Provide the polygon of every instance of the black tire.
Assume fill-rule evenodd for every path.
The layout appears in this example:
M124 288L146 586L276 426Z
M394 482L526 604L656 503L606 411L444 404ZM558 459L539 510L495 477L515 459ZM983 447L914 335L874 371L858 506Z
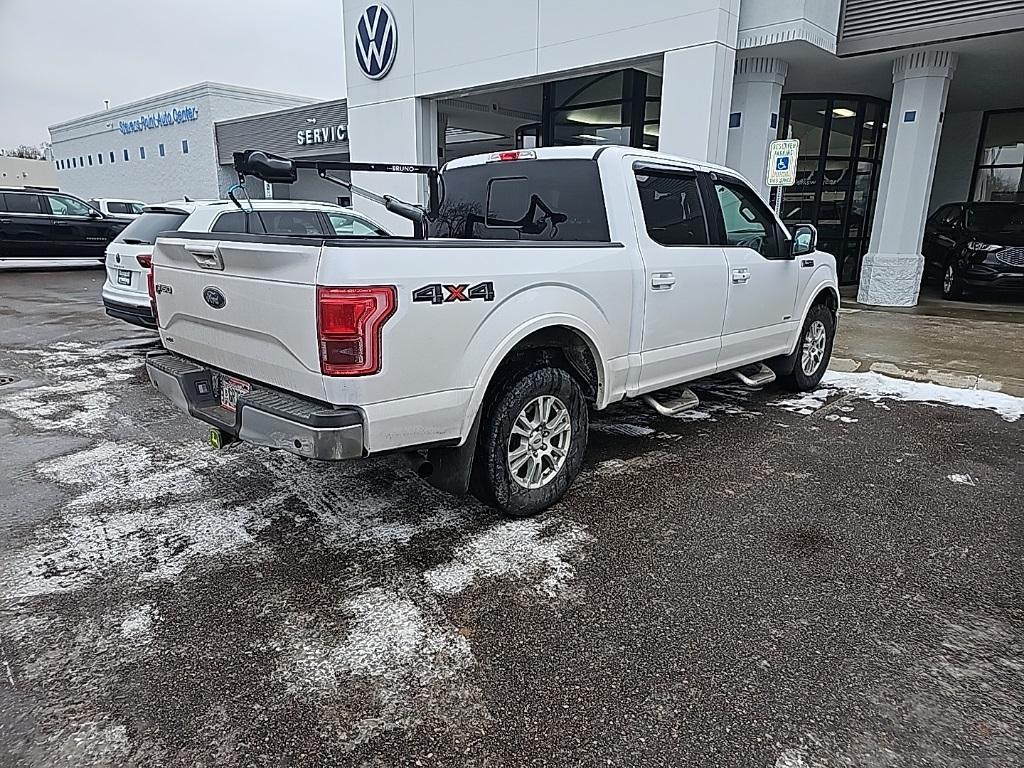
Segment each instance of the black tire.
M941 280L942 294L945 299L952 300L958 300L963 298L965 294L965 287L960 265L956 259L950 259L945 266Z
M795 363L791 372L778 378L780 383L788 389L795 391L807 391L816 388L827 369L833 348L836 326L835 317L825 304L817 304L811 307L800 333L800 337L795 354ZM809 333L816 323L821 323L824 329L825 343L822 355L816 367L809 373L805 371L803 363L805 348L809 343Z
M579 473L586 449L589 424L588 408L581 388L569 373L559 368L545 367L512 374L499 384L484 406L477 450L474 462L471 491L480 501L499 510L507 516L519 518L535 515L559 501ZM509 459L514 424L526 407L542 396L552 396L563 404L570 424L565 456L557 470L540 488L527 488L514 478ZM552 463L546 471L555 469Z

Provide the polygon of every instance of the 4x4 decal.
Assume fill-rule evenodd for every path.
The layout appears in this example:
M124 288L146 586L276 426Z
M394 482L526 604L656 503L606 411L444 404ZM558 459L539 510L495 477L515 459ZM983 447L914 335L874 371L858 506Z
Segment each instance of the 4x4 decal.
M495 297L493 282L488 281L475 284L471 288L468 283L444 285L439 283L429 284L414 290L412 295L414 302L429 302L435 305L476 300L494 301Z

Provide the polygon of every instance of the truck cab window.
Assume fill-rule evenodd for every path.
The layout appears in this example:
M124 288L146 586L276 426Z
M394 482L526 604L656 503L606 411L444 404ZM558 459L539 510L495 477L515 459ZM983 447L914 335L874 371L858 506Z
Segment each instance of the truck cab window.
M780 259L780 249L777 226L774 218L760 199L754 192L737 183L718 180L714 184L723 217L727 246L752 248L768 259Z
M707 245L709 241L704 213L695 175L669 172L637 170L636 179L647 233L653 241L666 246L692 246Z

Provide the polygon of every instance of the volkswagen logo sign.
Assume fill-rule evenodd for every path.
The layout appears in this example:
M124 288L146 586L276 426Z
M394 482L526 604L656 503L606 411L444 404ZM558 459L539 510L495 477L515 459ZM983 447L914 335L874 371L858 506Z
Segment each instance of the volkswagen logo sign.
M206 287L203 292L203 299L212 309L222 309L226 304L226 297L218 288L210 286L212 287Z
M393 12L384 4L374 4L367 7L361 15L356 27L355 42L355 54L358 65L366 77L376 80L384 78L393 66L397 54L398 34Z

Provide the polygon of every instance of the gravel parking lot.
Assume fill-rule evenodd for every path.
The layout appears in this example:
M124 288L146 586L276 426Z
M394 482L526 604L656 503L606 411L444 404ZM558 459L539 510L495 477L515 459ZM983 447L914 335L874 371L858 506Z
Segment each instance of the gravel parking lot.
M475 503L447 496L419 482L400 458L324 466L242 445L219 453L203 444L201 430L149 387L141 361L157 337L105 317L99 302L102 271L0 273L0 374L17 378L0 389L0 764L18 766L758 766L796 768L863 766L1007 766L1024 764L1024 471L1024 400L887 380L874 374L830 374L821 390L805 397L712 381L696 388L705 404L680 418L661 418L632 403L595 417L584 472L564 502L537 519L508 522Z

